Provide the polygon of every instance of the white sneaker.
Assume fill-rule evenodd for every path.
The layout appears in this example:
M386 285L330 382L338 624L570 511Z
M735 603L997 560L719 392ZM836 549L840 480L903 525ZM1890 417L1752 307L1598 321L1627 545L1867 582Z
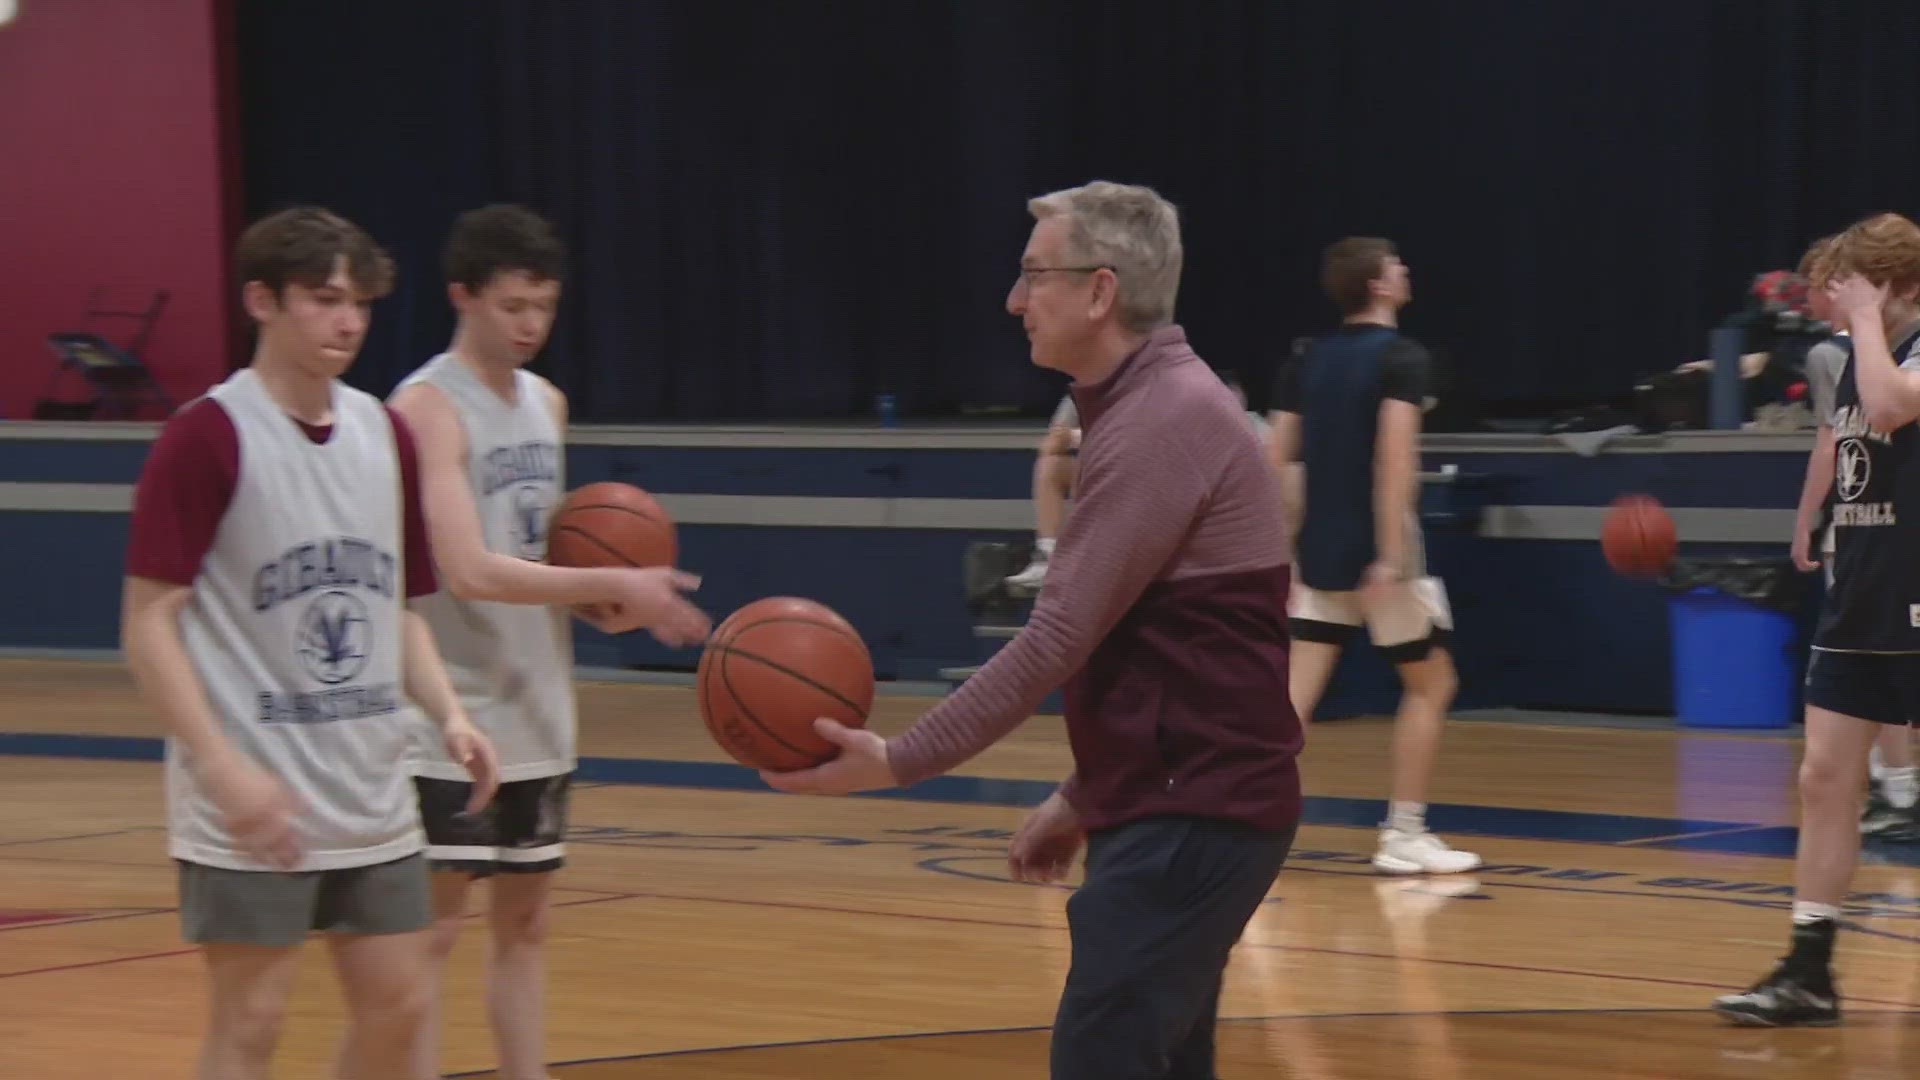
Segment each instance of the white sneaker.
M1438 837L1429 832L1409 833L1386 827L1382 830L1380 845L1371 863L1379 871L1395 874L1456 874L1473 870L1482 865L1482 858L1476 854L1454 850Z
M1005 578L1005 583L1013 588L1024 589L1038 589L1042 584L1048 571L1048 561L1043 558L1037 558L1021 571Z

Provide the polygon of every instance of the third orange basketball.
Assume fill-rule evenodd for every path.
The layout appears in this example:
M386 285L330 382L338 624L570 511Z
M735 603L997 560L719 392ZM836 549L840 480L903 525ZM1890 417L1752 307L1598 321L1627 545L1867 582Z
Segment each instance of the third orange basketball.
M822 764L836 756L839 748L814 731L815 718L830 718L850 727L864 727L871 709L876 687L870 653L861 636L847 620L822 603L798 597L770 597L747 604L723 621L708 641L696 671L698 705L714 741L739 763L768 771L788 771Z
M1655 578L1670 568L1677 551L1677 531L1672 517L1658 500L1646 494L1628 494L1615 499L1603 522L1601 540L1603 552L1610 566L1620 575L1636 578Z

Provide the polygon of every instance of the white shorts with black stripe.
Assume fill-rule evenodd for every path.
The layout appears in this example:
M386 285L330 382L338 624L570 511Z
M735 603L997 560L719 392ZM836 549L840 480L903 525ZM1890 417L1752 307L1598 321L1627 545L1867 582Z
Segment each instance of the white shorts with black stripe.
M1835 552L1835 536L1834 527L1830 522L1824 531L1820 545L1822 570L1826 589L1831 590L1834 582L1833 569L1833 564Z
M564 839L568 825L571 773L502 783L490 804L475 815L464 813L471 791L470 782L423 777L414 778L428 847L426 853L432 869L465 872L484 877L496 873L537 873L558 870L564 863Z
M1289 598L1288 613L1292 634L1297 640L1342 645L1364 625L1372 642L1388 660L1398 664L1423 660L1434 647L1444 647L1452 631L1452 619L1444 584L1438 577L1425 576L1402 582L1375 599L1359 591L1321 591L1296 583Z

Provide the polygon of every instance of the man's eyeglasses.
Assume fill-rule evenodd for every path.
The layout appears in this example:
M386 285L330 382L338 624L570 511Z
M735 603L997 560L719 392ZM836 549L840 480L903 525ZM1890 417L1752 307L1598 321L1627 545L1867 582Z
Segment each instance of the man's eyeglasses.
M1103 270L1118 270L1110 265L1103 265L1044 267L1021 267L1020 272L1021 285L1030 290L1037 282L1038 276L1050 272L1088 273Z

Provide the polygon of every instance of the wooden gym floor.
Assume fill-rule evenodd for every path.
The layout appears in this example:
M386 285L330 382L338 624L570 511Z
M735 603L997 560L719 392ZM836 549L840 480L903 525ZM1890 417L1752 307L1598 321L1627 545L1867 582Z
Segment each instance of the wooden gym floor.
M1235 955L1222 1005L1221 1076L1256 1078L1889 1077L1920 1072L1920 859L1913 850L1873 850L1857 881L1840 953L1849 1020L1838 1030L1773 1032L1729 1029L1703 1010L1710 997L1758 977L1783 946L1791 869L1795 739L1460 721L1450 730L1433 818L1452 840L1484 853L1491 866L1463 879L1385 880L1368 868L1389 730L1382 721L1347 721L1314 728L1305 764L1313 807L1288 868ZM1040 717L963 771L903 798L804 799L767 792L708 742L687 688L583 683L583 773L552 943L550 1042L556 1080L902 1077L936 1080L1045 1076L1046 1029L1068 958L1061 888L1010 884L1003 875L1004 836L1068 766L1058 718ZM0 740L0 1078L189 1077L203 1017L199 965L177 936L172 868L164 855L156 732L114 664L0 662L0 697L9 707ZM311 951L281 1048L277 1077L324 1077L340 1024L322 950ZM445 1062L448 1072L487 1076L493 1057L482 1014L479 934L464 939L452 973ZM927 702L883 696L874 726L896 731Z

